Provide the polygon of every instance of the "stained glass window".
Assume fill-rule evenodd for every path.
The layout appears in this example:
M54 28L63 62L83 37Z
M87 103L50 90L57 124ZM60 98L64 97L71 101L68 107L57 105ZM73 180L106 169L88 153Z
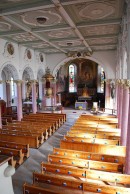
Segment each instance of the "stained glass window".
M76 68L75 65L71 64L70 66L69 64L69 92L71 93L76 92L75 81Z
M104 81L105 77L104 72L104 70L101 66L101 93L104 93Z

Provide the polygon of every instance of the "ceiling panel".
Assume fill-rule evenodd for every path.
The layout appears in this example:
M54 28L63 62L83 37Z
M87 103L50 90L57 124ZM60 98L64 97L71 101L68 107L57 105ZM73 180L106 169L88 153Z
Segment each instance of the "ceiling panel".
M122 9L122 8L119 3L119 0L105 0L107 1L102 0L96 1L97 0L93 1L87 1L83 3L79 3L70 5L65 5L64 7L68 13L75 23L83 22L84 21L86 22L96 20L104 20L120 18L121 17Z
M89 39L88 41L89 45L102 44L114 44L115 43L116 45L117 41L117 38L113 37L114 38L104 38L100 39L100 38Z
M84 36L98 35L102 35L107 34L105 35L112 34L118 34L120 30L120 26L118 25L103 25L99 26L95 26L83 27L80 28L81 32L83 35Z
M6 36L6 37L18 42L18 43L23 42L29 41L33 41L40 40L38 38L29 33L25 33L21 34L15 35Z
M69 29L67 30L55 30L47 32L43 32L48 36L49 39L54 39L57 38L55 39L60 38L66 38L77 37L73 30Z
M116 49L117 41L117 37L120 31L121 17L123 16L124 0L59 0L0 0L0 37L11 41L15 41L23 45L48 53L62 52L66 53L70 51L92 51L112 49Z
M8 32L14 30L16 30L21 29L16 26L12 24L11 24L7 21L2 18L0 18L0 32L4 32L2 31Z

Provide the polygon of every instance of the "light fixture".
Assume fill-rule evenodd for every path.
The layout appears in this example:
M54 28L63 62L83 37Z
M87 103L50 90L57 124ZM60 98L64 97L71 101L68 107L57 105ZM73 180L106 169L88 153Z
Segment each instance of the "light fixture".
M44 24L47 20L48 19L42 16L40 16L36 18L37 22L37 23L42 24Z
M72 46L74 44L71 42L67 42L67 46Z

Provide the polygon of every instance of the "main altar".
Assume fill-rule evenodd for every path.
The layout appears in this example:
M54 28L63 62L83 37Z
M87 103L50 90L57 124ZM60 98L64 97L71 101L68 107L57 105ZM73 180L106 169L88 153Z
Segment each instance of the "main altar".
M90 97L88 93L88 89L89 88L85 87L83 89L82 95L78 97L78 101L75 102L75 109L79 109L86 110L89 108L89 104L91 103L89 103L92 99L91 95Z

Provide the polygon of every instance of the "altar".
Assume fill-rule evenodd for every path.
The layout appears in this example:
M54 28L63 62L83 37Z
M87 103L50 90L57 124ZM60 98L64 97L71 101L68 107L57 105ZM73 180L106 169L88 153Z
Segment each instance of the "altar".
M92 97L91 96L87 97L83 96L79 96L78 99L78 101L88 101L92 99Z
M80 96L78 97L78 101L75 102L75 109L81 109L85 110L91 107L92 98L89 94L88 96L88 88L84 87L83 90L82 96Z
M86 110L88 106L88 104L85 100L85 102L77 102L76 100L75 105L75 109L84 110Z

